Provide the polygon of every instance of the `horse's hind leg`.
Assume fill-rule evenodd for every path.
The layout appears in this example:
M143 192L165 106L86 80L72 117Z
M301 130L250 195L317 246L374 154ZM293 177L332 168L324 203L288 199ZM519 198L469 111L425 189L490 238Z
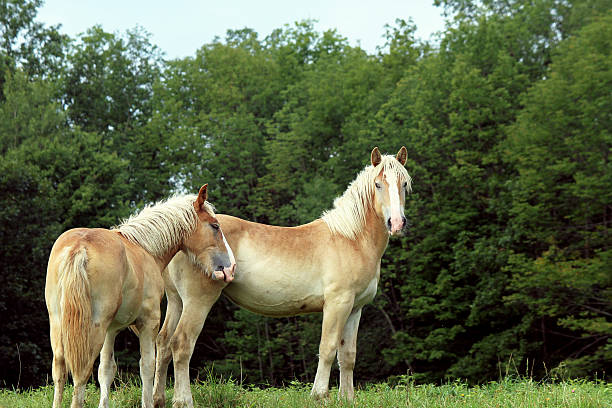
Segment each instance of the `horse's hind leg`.
M178 294L174 291L167 290L167 309L164 323L160 332L157 337L156 344L156 362L155 377L153 389L154 407L159 408L165 407L165 391L168 367L172 356L172 352L170 346L170 341L175 331L182 312L182 303Z
M56 322L55 324L53 318L50 318L50 326L51 342L53 354L52 370L52 374L54 385L54 391L53 408L57 408L61 407L64 389L67 377L67 367L64 359L60 328Z
M74 386L72 400L71 404L71 408L82 408L84 404L85 398L86 384L92 373L93 367L94 358L90 358L90 362L87 367L81 370L77 371L72 371L72 375Z
M116 331L109 331L106 335L105 340L100 355L100 362L98 370L98 380L100 384L100 395L99 408L105 408L109 406L110 387L116 373L116 368L117 368L114 357L114 344L117 333Z
M362 310L361 308L354 311L350 314L343 331L338 350L338 359L340 370L340 379L339 396L345 398L350 401L354 398L353 379L353 372L355 364L356 356L357 333Z
M84 406L86 385L92 374L93 369L93 365L102 348L106 334L108 323L98 325L91 328L91 344L90 355L88 356L88 360L84 367L79 370L72 370L72 374L74 385L74 389L72 399L71 408L80 408Z
M53 360L52 373L54 384L54 394L53 407L56 408L62 407L61 406L63 396L64 388L67 376L67 371L65 363L63 356L54 355Z
M141 355L140 364L140 372L142 383L142 407L149 408L153 408L153 386L155 371L155 341L159 328L160 316L159 303L156 308L152 307L149 313L146 313L143 318L136 322L140 344L140 351Z
M319 360L315 379L311 393L311 396L317 399L328 397L328 390L330 371L340 340L341 335L353 306L354 300L354 295L345 295L343 296L336 296L330 299L326 299L323 312L323 319L321 337L319 349Z

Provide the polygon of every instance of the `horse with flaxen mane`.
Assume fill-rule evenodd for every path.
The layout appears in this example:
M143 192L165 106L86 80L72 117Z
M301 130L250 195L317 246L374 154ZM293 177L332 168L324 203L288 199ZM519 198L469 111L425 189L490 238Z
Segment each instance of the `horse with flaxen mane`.
M297 227L278 227L255 223L226 215L217 215L236 257L237 267L236 277L231 284L204 279L192 271L194 267L187 257L178 255L169 265L164 274L168 304L164 324L157 340L157 356L154 392L155 407L165 407L165 384L169 362L173 357L175 378L174 407L193 406L188 369L194 346L209 311L222 292L238 305L258 314L280 317L313 312L323 312L318 366L311 395L317 399L327 396L331 365L337 352L340 369L340 396L350 400L354 397L353 380L358 326L363 306L373 300L380 277L380 263L390 235L400 234L406 225L404 214L405 193L411 190L411 179L404 166L407 159L406 147L402 147L396 156L382 156L376 147L371 153L371 164L364 169L334 203L334 208L324 213L320 219Z
M162 272L178 251L182 250L188 253L203 279L228 276L231 280L236 263L221 230L212 206L207 202L207 185L200 188L199 195L176 196L145 209L112 230L79 228L64 232L55 242L49 258L45 290L45 298L49 314L51 342L53 353L52 373L55 386L53 408L60 408L68 370L72 374L74 389L71 407L82 407L85 399L85 385L92 372L95 359L100 354L98 375L101 389L100 407L108 407L110 386L116 371L114 356L114 341L118 331L131 325L139 336L141 353L140 370L143 384L142 395L142 407L153 406L152 392L155 361L155 342L160 322L160 304L164 289Z

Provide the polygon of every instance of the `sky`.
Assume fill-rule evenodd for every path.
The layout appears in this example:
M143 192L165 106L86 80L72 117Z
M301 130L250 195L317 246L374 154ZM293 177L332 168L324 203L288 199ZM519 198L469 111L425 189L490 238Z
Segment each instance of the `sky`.
M306 1L278 0L219 0L215 1L203 0L121 0L46 0L38 12L37 20L48 25L62 24L60 31L74 38L96 24L101 25L106 32L121 33L137 26L144 28L150 35L151 42L159 47L169 59L193 56L202 45L210 43L216 36L224 38L227 29L241 29L247 27L258 33L258 38L262 40L275 29L306 19L317 20L313 28L318 32L334 29L352 45L359 45L370 54L377 52L375 47L384 45L385 24L393 25L397 18L407 19L412 18L417 27L416 36L423 40L429 39L431 34L444 29L443 9L432 5L433 0L310 0Z

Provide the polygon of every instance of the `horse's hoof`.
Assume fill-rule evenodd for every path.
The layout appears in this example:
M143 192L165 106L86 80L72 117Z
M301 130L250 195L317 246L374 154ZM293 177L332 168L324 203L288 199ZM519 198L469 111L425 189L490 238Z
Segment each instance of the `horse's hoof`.
M180 400L173 400L173 404L172 407L175 408L192 408L194 407L193 402L194 401Z
M325 399L329 397L329 393L328 390L322 391L318 391L312 390L311 394L310 395L312 399L317 400L321 400Z

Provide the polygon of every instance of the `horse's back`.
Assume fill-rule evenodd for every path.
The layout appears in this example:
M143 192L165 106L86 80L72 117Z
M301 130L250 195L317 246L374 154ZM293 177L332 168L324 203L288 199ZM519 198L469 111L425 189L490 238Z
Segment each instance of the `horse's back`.
M47 302L50 307L58 301L59 285L62 274L73 273L69 270L62 270L77 253L83 254L83 263L90 292L94 320L101 316L107 316L116 312L121 302L121 293L123 284L129 271L129 266L125 246L117 233L104 229L75 228L67 231L60 235L54 244L50 256L47 270L46 291Z
M67 231L60 235L54 244L50 255L48 267L48 273L56 272L64 258L80 250L84 249L87 255L87 263L88 277L91 279L97 279L97 275L102 275L110 270L123 271L127 265L126 249L117 233L104 229L75 228Z

